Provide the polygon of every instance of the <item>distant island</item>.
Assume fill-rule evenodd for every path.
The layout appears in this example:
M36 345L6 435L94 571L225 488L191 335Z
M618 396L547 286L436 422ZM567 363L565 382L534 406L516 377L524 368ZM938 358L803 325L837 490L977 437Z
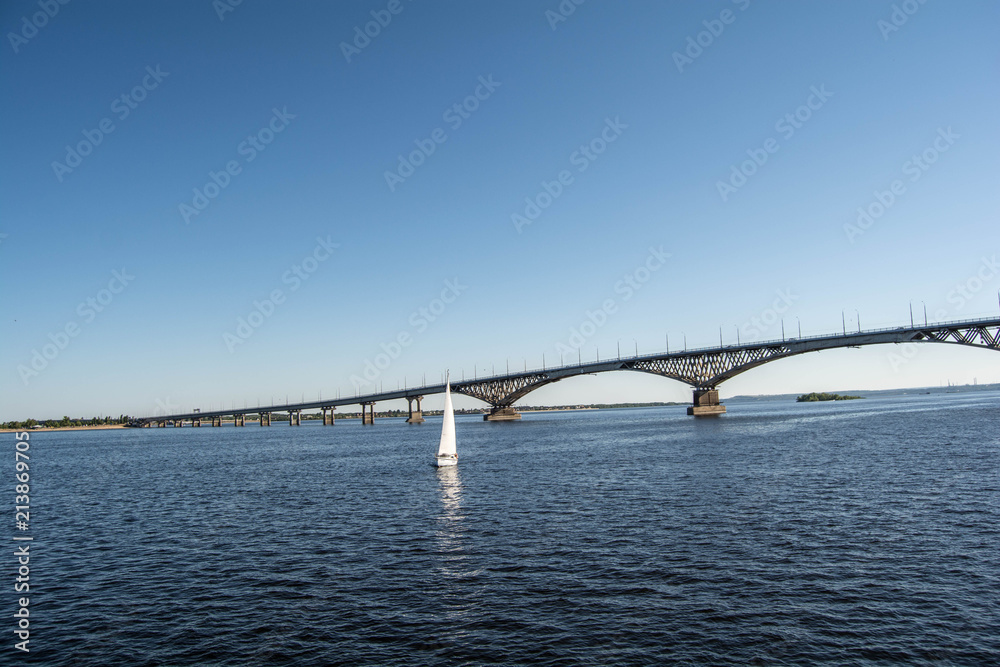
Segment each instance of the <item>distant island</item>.
M843 400L851 400L861 399L865 398L861 396L841 395L833 393L818 393L814 392L807 394L801 395L795 400L798 402L836 401Z

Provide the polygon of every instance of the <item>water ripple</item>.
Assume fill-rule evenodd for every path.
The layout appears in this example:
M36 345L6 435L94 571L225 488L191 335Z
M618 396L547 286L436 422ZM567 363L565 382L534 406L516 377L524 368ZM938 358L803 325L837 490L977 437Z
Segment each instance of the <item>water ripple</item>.
M862 405L743 404L722 419L701 423L674 409L528 414L520 424L497 425L460 417L461 466L436 471L429 463L436 442L434 420L421 428L381 419L374 429L346 422L330 427L159 430L32 435L38 541L33 546L32 661L52 665L448 665L873 664L1000 664L1000 435L995 425L1000 393L983 394L870 399Z

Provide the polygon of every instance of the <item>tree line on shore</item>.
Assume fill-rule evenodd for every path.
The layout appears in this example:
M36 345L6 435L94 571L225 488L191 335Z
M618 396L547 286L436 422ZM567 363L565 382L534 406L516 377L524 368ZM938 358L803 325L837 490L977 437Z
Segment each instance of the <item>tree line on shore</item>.
M7 429L29 429L38 426L43 426L49 428L109 425L126 424L131 418L127 415L120 415L117 417L113 417L71 418L68 416L64 416L59 420L52 419L39 421L31 418L23 421L13 421L0 423L0 428Z

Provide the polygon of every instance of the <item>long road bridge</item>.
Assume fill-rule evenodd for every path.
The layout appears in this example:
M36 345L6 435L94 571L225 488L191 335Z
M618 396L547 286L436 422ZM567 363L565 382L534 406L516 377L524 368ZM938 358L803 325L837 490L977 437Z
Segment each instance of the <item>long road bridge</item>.
M521 419L514 403L536 389L564 379L581 375L623 370L650 373L686 383L693 388L693 404L687 410L689 415L704 416L723 414L727 410L719 401L718 386L728 379L769 362L813 351L893 343L945 343L983 348L1000 351L1000 318L990 318L853 332L704 348L594 361L458 381L452 383L452 391L478 399L490 405L491 409L483 418L488 421L507 421ZM333 425L335 407L359 404L362 408L362 425L374 424L376 402L406 398L409 405L408 423L422 423L421 399L426 396L445 392L445 384L435 384L343 398L252 408L191 412L135 419L132 426L166 426L168 421L178 426L189 420L195 427L208 420L214 426L222 426L223 417L232 416L236 426L244 426L246 414L258 414L260 426L271 426L271 413L288 413L290 425L299 425L302 410L322 410L324 425Z

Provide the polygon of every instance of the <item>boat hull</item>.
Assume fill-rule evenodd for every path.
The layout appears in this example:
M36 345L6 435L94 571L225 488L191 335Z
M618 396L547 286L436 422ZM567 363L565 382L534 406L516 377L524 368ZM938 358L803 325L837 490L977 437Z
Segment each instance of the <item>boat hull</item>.
M454 466L457 465L457 457L438 456L440 457L435 457L435 465L438 467Z

